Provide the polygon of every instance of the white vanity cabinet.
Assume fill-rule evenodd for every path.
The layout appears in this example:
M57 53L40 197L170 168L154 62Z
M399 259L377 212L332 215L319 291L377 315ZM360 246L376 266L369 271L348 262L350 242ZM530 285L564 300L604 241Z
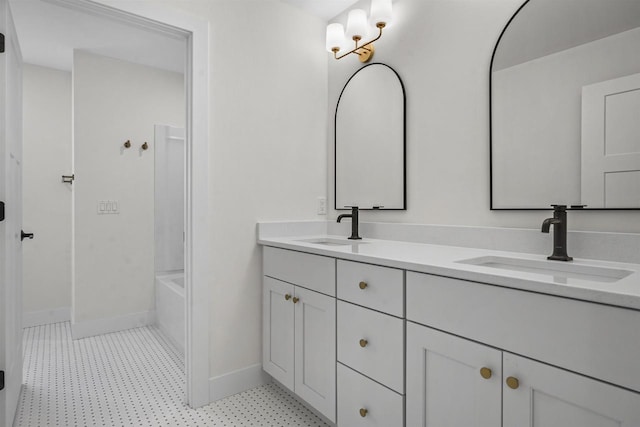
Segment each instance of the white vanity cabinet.
M337 302L338 416L338 425L347 427L372 426L387 427L404 425L404 337L405 333L404 308L404 270L347 261L338 259L337 264Z
M382 266L342 259L343 252L336 251L334 257L266 246L264 250L263 311L263 369L340 427L605 427L609 426L640 427L640 310L586 301L602 301L589 290L564 286L567 297L544 294L552 284L541 282L536 292L404 270L420 264L403 263L390 251L389 266ZM376 256L363 259L382 263L378 250Z
M291 390L334 423L336 416L336 310L335 289L335 259L285 250L266 247L264 251L263 304L263 369L282 384ZM320 292L329 292L329 296Z
M445 425L554 427L559 426L640 426L640 384L637 380L637 358L640 336L637 330L640 313L635 311L419 273L407 273L407 425L428 427Z

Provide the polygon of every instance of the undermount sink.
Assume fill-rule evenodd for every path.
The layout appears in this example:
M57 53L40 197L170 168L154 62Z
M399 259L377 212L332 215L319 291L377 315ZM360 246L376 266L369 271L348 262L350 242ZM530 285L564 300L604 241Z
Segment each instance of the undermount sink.
M540 260L533 260L516 258L493 256L486 256L457 261L459 263L473 265L498 269L552 276L555 281L565 283L571 279L576 279L607 283L614 283L624 278L633 273L633 271L627 270L578 264L568 262L564 262Z
M302 242L315 244L330 246L346 246L356 244L367 243L357 240L352 240L331 238L327 238L321 237L323 238L319 238L303 239L297 241Z

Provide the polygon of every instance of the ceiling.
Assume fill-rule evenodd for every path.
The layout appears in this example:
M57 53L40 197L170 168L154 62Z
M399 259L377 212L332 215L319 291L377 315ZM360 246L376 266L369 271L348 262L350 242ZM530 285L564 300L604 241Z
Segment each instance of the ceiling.
M329 21L360 0L280 0L283 2L300 8L315 16L319 17L325 21Z
M184 71L186 44L184 39L149 29L114 20L98 14L93 14L73 7L63 1L49 0L10 0L11 7L23 56L24 62L71 72L73 65L73 50L77 49L105 56L180 73ZM357 0L279 0L285 3L301 9L326 21L330 20L359 1Z
M73 50L78 49L101 55L175 72L183 73L185 64L186 42L184 38L118 21L96 14L88 13L65 5L41 0L9 0L14 19L24 62L62 70L71 71L73 63Z

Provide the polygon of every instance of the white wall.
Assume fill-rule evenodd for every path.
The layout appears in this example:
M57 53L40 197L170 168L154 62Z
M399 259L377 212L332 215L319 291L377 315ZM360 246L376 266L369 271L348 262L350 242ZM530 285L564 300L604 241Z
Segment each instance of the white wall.
M243 2L232 1L216 2L210 12L212 33L211 45L212 87L210 174L212 226L212 281L211 330L212 377L261 362L261 278L262 272L261 251L256 244L256 221L288 218L316 219L316 197L326 195L326 144L327 66L324 45L324 23L290 6L270 1L259 0Z
M71 174L72 121L71 92L71 73L32 65L24 64L23 71L23 226L24 230L35 234L34 240L26 240L23 245L23 308L27 321L35 315L39 320L62 320L51 316L52 312L69 312L71 304L71 186L61 182L61 175Z
M521 4L522 0L397 0L394 4L394 21L377 44L374 61L389 64L401 75L407 92L408 211L404 212L363 212L361 220L433 224L446 224L537 228L550 212L498 212L489 210L489 63L497 38L508 20ZM578 230L640 232L640 223L637 212L571 212L569 220L569 229ZM329 98L328 117L332 117L339 93L349 76L361 66L356 58L346 58L339 61L329 60ZM333 208L333 133L328 131L329 197ZM333 122L329 120L328 130L332 130ZM333 219L338 213L331 211Z
M581 204L581 151L582 87L588 85L640 72L640 56L637 52L640 41L640 29L635 29L494 72L494 134L493 138L495 191L493 196L497 206L514 207L545 207L552 203L561 204Z
M74 246L75 255L72 322L75 336L85 335L85 331L105 326L101 319L123 318L138 313L152 312L154 305L154 126L158 123L184 127L185 109L183 75L82 52L77 50L74 55L73 85L74 95L74 166L76 177L74 185ZM97 215L97 203L101 200L114 200L119 202L120 213L116 215ZM140 147L146 140L151 147L143 152ZM132 148L124 149L123 142L131 140Z

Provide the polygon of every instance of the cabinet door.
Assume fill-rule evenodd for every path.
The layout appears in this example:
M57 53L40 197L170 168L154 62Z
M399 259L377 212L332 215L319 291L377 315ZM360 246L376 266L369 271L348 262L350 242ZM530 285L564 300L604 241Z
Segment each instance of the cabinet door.
M413 427L495 427L501 426L501 351L422 326L407 322L406 403L406 425Z
M294 306L293 302L294 286L284 282L264 276L263 285L263 369L269 374L288 388L294 391Z
M510 387L505 381L503 396L504 414L504 426L548 427L565 426L596 427L607 427L612 426L635 427L640 426L640 394L557 368L504 352L503 366L505 379L512 377L518 380L517 385L512 382Z
M295 298L295 393L310 404L333 422L335 423L336 399L336 302L334 298L301 288L296 287Z

